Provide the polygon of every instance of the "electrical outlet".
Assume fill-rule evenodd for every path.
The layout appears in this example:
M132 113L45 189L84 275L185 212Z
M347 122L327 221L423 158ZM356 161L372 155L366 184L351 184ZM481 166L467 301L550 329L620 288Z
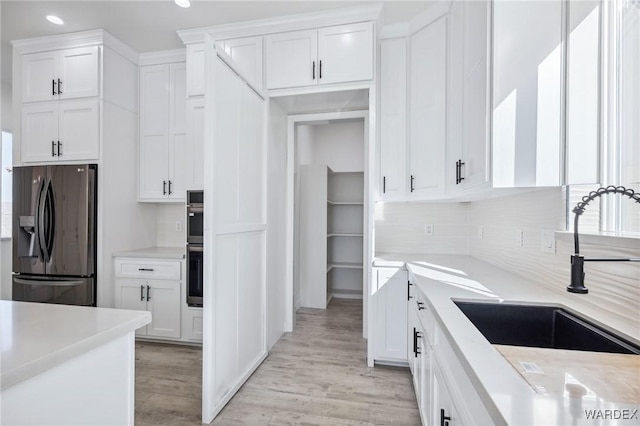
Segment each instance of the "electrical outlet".
M432 224L424 224L424 231L426 236L433 236L434 232L434 225Z
M555 230L543 229L541 233L541 251L547 253L556 254Z
M522 230L518 230L516 233L515 238L515 243L517 247L523 247L523 232Z
M182 232L183 228L183 225L181 221L176 221L175 226L176 233L177 232Z
M478 228L478 237L481 241L484 237L484 226L482 225L481 224Z

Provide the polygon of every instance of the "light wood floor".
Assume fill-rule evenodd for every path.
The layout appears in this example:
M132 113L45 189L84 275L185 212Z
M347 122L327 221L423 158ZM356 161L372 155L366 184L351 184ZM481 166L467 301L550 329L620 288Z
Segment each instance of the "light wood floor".
M420 420L410 375L407 368L380 367L368 368L366 364L366 342L362 337L362 305L360 301L334 299L327 310L301 308L298 312L295 332L285 334L273 348L267 358L214 421L215 425L420 425ZM201 350L197 348L138 342L136 346L136 425L200 425L201 401Z

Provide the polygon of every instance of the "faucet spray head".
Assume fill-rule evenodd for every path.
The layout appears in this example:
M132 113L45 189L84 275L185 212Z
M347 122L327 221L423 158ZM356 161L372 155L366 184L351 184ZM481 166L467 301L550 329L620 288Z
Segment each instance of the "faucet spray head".
M584 270L584 257L579 255L571 255L571 280L570 284L567 288L567 291L573 293L584 294L588 293L588 289L584 285L584 279L585 275Z

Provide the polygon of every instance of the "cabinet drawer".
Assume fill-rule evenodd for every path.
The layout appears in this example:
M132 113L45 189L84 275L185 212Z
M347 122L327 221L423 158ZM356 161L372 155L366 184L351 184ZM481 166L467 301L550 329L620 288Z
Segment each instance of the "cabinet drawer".
M421 291L416 291L415 298L417 304L418 302L423 309L418 309L418 317L420 322L424 328L426 334L426 338L432 347L434 347L438 344L437 339L438 339L435 319L432 312L430 306L425 299L426 299Z
M139 278L152 279L181 280L181 266L179 261L162 261L154 260L132 259L117 259L115 263L115 273L116 277L122 277Z

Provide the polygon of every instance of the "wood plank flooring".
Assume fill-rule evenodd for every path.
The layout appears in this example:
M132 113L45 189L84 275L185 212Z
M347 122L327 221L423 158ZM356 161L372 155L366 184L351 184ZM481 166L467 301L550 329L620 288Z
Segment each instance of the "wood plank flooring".
M326 310L300 308L298 312L296 328L293 333L286 333L274 347L267 358L214 421L214 425L418 425L420 420L409 371L405 368L382 367L368 368L366 364L366 342L362 337L362 301L334 299ZM201 365L201 350L197 348L138 342L136 348L136 425L200 425Z

